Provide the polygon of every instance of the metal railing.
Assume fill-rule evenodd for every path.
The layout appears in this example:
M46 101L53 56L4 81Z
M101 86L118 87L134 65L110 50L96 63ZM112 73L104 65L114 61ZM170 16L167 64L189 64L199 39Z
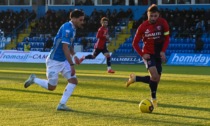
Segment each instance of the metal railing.
M33 15L31 15L27 18L19 25L11 32L12 33L7 36L11 36L13 39L16 45L17 43L17 36L20 32L25 33L23 32L27 33L29 31L21 31L24 29L28 27L29 27L31 17L35 16Z

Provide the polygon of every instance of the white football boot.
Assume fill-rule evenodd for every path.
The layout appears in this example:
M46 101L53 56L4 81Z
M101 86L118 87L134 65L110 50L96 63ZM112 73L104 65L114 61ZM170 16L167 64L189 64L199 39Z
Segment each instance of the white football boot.
M64 104L60 104L57 106L57 110L60 111L74 111L68 107Z
M24 86L26 88L27 88L32 84L34 83L34 78L35 80L36 76L35 74L31 74L27 80L25 81Z

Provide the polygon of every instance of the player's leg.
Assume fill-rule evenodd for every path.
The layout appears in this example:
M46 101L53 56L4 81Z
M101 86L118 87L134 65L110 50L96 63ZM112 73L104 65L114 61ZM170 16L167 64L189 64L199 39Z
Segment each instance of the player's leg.
M68 83L66 87L60 100L60 102L58 106L57 105L57 110L70 111L72 111L72 109L70 109L70 108L66 106L66 104L68 100L72 94L78 82L76 76L77 75L71 76L71 69L69 64L66 60L66 65L63 71L61 72L64 77L68 80Z
M47 69L46 72L48 80L44 79L37 78L35 74L30 75L29 79L25 81L24 87L27 88L31 85L35 83L36 84L48 90L52 90L51 91L55 90L55 89L57 85L58 79L58 75L60 71L61 67L60 69L60 66L55 65L57 64L57 61L49 60L48 59L46 65Z
M86 56L83 56L83 57L79 59L80 63L84 62L83 61L83 60L88 59L95 59L100 52L102 52L98 49L94 49L93 54L90 54Z
M116 73L114 72L116 71L112 70L111 65L111 57L109 51L108 52L107 48L104 48L103 52L102 50L103 55L106 57L107 68L107 72L110 73Z
M151 77L150 78L149 86L151 91L151 95L152 101L154 106L157 107L157 99L156 101L157 97L156 96L158 84L159 83L160 75L159 75L155 66L153 66L148 69Z
M126 83L126 87L128 87L132 84L136 82L142 82L148 84L149 84L150 80L150 76L136 76L136 75L132 73L133 74L130 74L128 81ZM146 67L148 69L147 61L145 60L143 60Z
M151 100L155 108L156 106L157 108L157 99L156 95L158 87L158 84L160 80L162 71L162 63L160 58L156 58L155 63L156 61L156 66L153 71L152 71L151 70L150 75L151 73L152 72L153 76L151 75L150 86L152 99Z
M28 80L25 81L24 86L26 88L27 88L33 84L35 83L36 84L48 90L52 90L51 91L55 90L56 86L54 86L48 83L48 80L44 79L37 78L35 74L31 74L28 79Z
M132 73L133 74L130 74L128 81L126 83L126 87L128 87L132 84L136 82L142 82L148 84L149 84L150 78L150 76L136 76L136 75Z
M150 74L150 80L149 85L151 92L152 101L154 106L157 107L157 99L156 95L159 81L160 81L161 73L162 72L161 59L155 58L153 57L151 61L150 60L150 65L148 65L148 70Z

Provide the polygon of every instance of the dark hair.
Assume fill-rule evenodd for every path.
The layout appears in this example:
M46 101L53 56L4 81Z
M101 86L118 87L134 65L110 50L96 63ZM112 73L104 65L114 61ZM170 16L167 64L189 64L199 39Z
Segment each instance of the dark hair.
M105 21L109 21L110 20L106 17L102 17L101 20L101 22Z
M70 13L70 19L75 18L79 18L80 16L84 16L85 15L83 11L76 9L71 12Z
M158 8L156 4L152 4L147 10L147 12L153 12L151 13L158 12L159 12Z

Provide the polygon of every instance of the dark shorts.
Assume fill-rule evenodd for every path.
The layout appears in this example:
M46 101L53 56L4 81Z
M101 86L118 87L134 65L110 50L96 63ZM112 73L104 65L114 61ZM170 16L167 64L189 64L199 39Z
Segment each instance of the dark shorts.
M147 69L153 66L156 66L156 68L159 74L161 75L162 69L162 62L160 57L157 57L153 55L150 55L150 59L146 60L144 60L144 63Z
M95 57L99 55L97 54L100 54L102 51L103 55L105 53L109 53L109 50L108 52L107 48L102 49L98 49L96 48L93 52L93 54Z

